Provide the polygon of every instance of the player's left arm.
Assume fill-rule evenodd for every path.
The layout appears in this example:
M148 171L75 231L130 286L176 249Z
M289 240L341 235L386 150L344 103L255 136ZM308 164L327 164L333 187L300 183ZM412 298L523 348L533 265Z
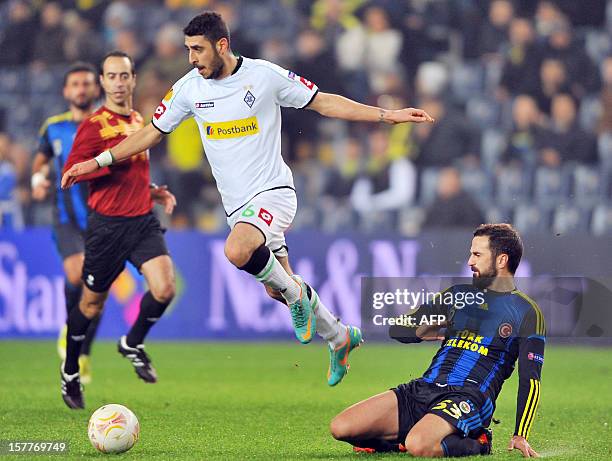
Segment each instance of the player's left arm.
M545 328L543 315L535 303L523 321L518 339L519 343L518 361L519 371L519 385L517 399L517 405L515 431L508 448L509 451L516 449L520 450L524 457L539 457L537 453L530 445L528 440L541 396L541 373L544 360L545 338Z
M318 92L312 101L308 104L307 108L315 111L324 116L351 121L374 122L384 122L390 124L395 124L409 122L419 123L426 122L434 123L434 119L424 110L415 108L406 108L398 110L389 110L378 107L362 104L342 96L328 93Z
M150 189L151 199L156 203L160 204L164 207L164 211L168 214L172 214L173 211L177 203L176 197L168 190L168 186L164 185L160 186L154 183L150 183Z

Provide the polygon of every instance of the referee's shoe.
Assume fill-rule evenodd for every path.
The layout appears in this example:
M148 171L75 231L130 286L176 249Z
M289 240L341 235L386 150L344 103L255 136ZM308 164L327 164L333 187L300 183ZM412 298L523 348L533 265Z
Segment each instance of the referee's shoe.
M60 370L61 384L61 389L62 397L67 406L72 409L84 409L83 389L80 381L80 377L78 372L72 375L67 375L64 371L64 362L62 362Z
M144 350L144 345L142 344L132 347L128 346L126 340L126 336L122 336L118 344L118 352L126 358L130 360L138 377L148 383L157 383L157 375L156 371L152 365L149 357Z

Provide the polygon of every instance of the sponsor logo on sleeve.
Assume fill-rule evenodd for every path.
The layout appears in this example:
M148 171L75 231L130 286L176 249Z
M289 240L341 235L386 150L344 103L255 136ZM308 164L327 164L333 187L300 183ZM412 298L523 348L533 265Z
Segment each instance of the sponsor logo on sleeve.
M502 323L499 328L498 332L500 337L503 338L508 338L512 333L513 329L511 324L509 323Z
M273 218L273 216L268 211L263 208L260 208L258 215L259 218L261 219L269 226L271 225Z
M300 82L306 86L309 90L313 90L314 86L314 83L308 80L303 77L300 77Z
M195 103L195 107L199 109L206 108L212 108L214 107L214 103L213 101L210 101L206 102L197 102Z
M224 122L209 123L205 122L204 125L207 139L212 140L218 140L236 138L254 135L259 133L259 126L257 117L253 116L248 118Z
M530 352L529 352L527 356L528 360L537 362L541 364L543 364L544 360L544 357L541 355L536 353Z
M163 102L161 102L155 111L154 116L155 119L159 119L165 112L167 110L166 107Z

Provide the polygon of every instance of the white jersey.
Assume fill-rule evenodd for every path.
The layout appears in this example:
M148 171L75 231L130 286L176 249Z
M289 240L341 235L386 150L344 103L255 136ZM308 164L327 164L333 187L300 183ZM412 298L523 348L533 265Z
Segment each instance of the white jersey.
M156 128L165 133L170 133L185 119L192 116L196 119L206 154L219 190L225 210L228 216L261 192L280 187L294 187L292 174L281 155L281 107L303 108L311 102L318 90L315 84L275 64L262 60L239 58L239 64L233 74L221 80L203 78L195 68L175 83L156 110L152 122Z

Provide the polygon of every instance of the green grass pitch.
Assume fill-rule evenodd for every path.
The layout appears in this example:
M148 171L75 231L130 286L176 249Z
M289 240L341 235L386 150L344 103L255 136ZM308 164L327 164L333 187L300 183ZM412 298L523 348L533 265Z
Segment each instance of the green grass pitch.
M121 403L132 409L141 421L141 439L135 447L120 458L152 460L326 460L349 460L395 458L406 455L373 455L353 454L349 445L333 441L327 429L331 418L348 405L420 375L427 366L435 349L428 345L366 344L351 356L352 370L336 389L326 385L327 351L320 342L306 346L290 343L177 343L152 342L148 348L160 376L158 385L148 385L139 381L128 362L116 353L114 344L105 341L94 345L94 381L86 390L86 411L71 411L64 406L59 393L58 372L59 364L53 342L30 342L0 341L0 440L66 440L70 444L68 456L32 456L31 459L99 459L110 456L97 453L89 443L86 429L89 415L104 403ZM612 460L612 362L609 349L552 346L547 349L543 375L541 403L531 435L531 443L544 457L561 460ZM495 416L502 422L494 427L494 459L521 459L520 452L506 453L506 447L514 426L517 378L516 372L502 390ZM24 454L4 457L18 460L29 459Z

